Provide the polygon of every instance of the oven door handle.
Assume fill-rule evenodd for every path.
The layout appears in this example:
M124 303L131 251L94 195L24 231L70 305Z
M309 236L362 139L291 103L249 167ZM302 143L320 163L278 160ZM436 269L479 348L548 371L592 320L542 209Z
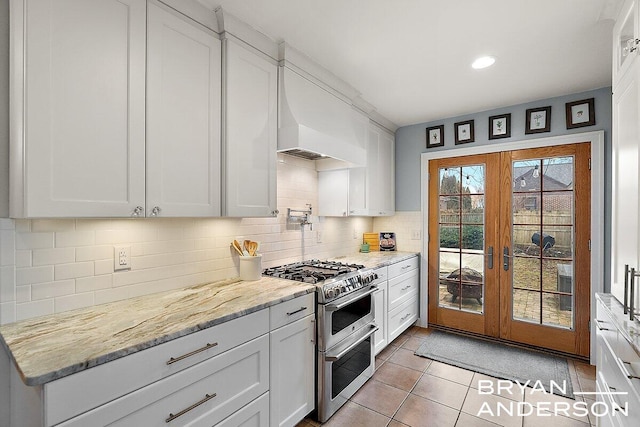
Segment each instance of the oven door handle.
M339 304L329 304L325 306L325 311L337 311L349 305L358 300L374 293L378 289L375 285L370 287L368 291L362 294L358 294L358 295L350 299Z
M374 324L370 324L370 329L367 333L345 349L341 351L336 355L332 355L326 354L324 358L327 361L333 362L337 361L343 357L354 348L358 345L364 341L377 331L380 330L378 326Z

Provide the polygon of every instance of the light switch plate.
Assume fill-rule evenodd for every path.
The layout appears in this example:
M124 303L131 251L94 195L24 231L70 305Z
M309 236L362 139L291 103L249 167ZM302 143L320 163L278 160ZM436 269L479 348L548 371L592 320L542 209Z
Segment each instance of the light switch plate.
M114 271L131 270L131 258L130 260L131 252L131 246L114 246Z

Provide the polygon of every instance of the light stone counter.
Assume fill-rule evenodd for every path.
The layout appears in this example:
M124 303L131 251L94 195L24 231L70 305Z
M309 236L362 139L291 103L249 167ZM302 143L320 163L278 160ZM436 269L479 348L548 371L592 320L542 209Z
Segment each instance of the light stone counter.
M412 252L407 252L389 251L387 252L374 251L367 253L357 253L355 254L332 259L336 261L365 265L365 267L374 268L382 267L406 260L419 255L418 253Z
M245 282L234 279L150 295L22 321L0 327L0 341L12 359L25 384L32 386L43 384L60 378L233 319L315 291L315 286L282 279L264 277L257 281Z

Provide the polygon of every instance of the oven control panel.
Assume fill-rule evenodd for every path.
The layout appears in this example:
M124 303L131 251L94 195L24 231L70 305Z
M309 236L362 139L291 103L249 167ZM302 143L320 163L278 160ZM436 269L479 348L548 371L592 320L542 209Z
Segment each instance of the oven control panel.
M324 300L327 302L355 291L368 285L378 278L377 274L372 270L363 270L346 277L324 284L323 288Z

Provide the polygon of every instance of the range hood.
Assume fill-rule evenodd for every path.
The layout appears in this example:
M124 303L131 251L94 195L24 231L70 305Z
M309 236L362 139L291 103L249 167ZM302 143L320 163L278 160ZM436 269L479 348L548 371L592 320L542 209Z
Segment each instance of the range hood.
M350 104L286 66L281 66L279 80L279 118L278 151L312 160L330 158L345 162L347 167L366 166L366 139L368 130L368 117L354 109Z

